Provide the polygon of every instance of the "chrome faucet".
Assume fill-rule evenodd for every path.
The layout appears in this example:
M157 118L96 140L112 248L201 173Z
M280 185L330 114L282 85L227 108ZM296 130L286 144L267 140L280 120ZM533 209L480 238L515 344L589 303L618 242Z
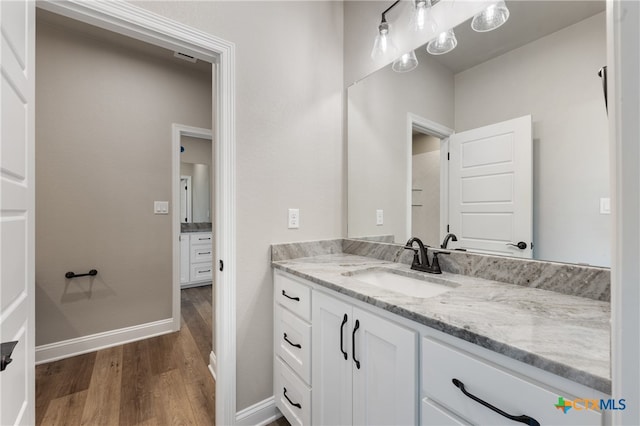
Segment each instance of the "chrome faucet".
M441 246L442 249L447 249L447 246L450 240L455 242L458 241L456 235L452 233L448 233L445 237Z
M448 254L450 253L434 251L431 264L429 263L428 256L428 246L424 245L420 239L416 237L413 237L409 239L404 247L405 249L414 251L414 255L411 269L423 272L438 274L442 273L439 263L438 256L440 254ZM414 242L418 244L418 249L413 247Z

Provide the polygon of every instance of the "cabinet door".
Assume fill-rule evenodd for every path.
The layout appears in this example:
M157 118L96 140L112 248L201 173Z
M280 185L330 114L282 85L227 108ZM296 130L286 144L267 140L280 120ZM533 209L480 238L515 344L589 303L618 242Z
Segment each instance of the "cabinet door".
M319 292L314 292L313 297L312 320L312 408L311 412L314 425L352 425L352 365L351 350L352 306Z
M189 239L189 235L181 234L180 239L180 280L181 284L189 282L190 267L189 250L190 244Z
M418 400L417 375L417 336L415 332L375 315L354 307L353 314L355 341L352 355L360 364L353 367L353 425L417 425Z

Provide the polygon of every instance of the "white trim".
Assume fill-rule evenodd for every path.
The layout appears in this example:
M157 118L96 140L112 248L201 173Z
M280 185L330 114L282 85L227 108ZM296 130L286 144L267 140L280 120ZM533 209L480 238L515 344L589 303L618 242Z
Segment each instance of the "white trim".
M188 286L181 287L180 276L180 236L181 232L180 203L180 142L181 136L185 136L211 140L213 144L212 133L211 129L200 128L173 123L171 128L172 136L172 140L171 147L172 151L171 158L171 182L172 202L174 207L172 210L172 258L173 272L172 281L173 285L172 292L172 315L174 323L174 331L180 330L181 300L180 290Z
M211 350L210 357L210 362L208 366L208 368L214 379L215 380L217 380L216 374L217 368L217 361L215 353Z
M440 232L440 240L442 240L446 234L446 226L448 222L448 191L449 185L448 178L449 164L447 160L447 155L449 151L449 137L455 133L454 130L435 122L412 113L407 113L407 120L407 196L406 225L406 239L412 237L412 148L412 138L413 130L416 129L422 133L430 135L441 139L440 152L440 222L439 226Z
M640 287L640 268L637 261L640 256L640 149L638 143L640 139L640 125L637 118L640 113L640 87L638 77L640 73L640 3L633 1L607 1L608 108L610 132L610 150L613 240L611 290L612 325L611 329L612 347L612 396L615 400L626 399L627 405L625 410L612 412L612 425L636 425L640 424L640 345Z
M143 324L109 331L53 343L35 347L35 364L37 365L91 352L165 334L173 332L173 320L171 318Z
M263 426L268 424L283 416L282 413L276 408L274 396L268 398L242 410L236 414L236 425L243 426L253 426L251 425Z
M215 320L217 357L220 368L217 373L216 390L216 424L235 425L236 401L236 208L236 187L235 166L236 160L235 137L235 44L171 20L124 1L114 1L106 2L74 0L59 1L41 0L36 4L42 9L159 46L183 53L216 64L214 90L216 103L215 114L216 188L215 199L216 205L215 246L217 257L224 261L224 272L216 271L216 316Z

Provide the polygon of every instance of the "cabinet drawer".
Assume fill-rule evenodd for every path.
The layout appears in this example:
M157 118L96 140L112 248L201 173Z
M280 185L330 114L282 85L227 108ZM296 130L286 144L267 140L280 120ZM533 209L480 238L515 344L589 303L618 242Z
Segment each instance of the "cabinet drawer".
M276 405L287 419L291 425L311 425L311 389L304 384L280 358L276 357L274 383L275 385L274 394Z
M212 242L212 234L210 233L195 233L190 236L190 240L191 246L200 245L207 245L211 246Z
M207 262L211 262L213 258L213 254L211 243L207 246L198 246L198 245L191 247L190 256L190 262L192 263Z
M427 398L424 398L421 404L421 426L467 426L470 424L463 421L435 404Z
M572 410L566 414L555 407L560 396L569 400L585 396L563 394L527 380L471 355L429 338L424 338L422 345L422 390L427 396L473 424L484 425L509 425L513 426L514 422L498 414L463 394L460 388L454 385L452 380L456 379L463 384L467 392L511 415L526 415L533 418L542 425L602 425L602 420L600 412L589 410Z
M212 280L212 263L206 263L202 264L192 264L190 271L190 281L194 282L199 281Z
M275 310L275 326L276 354L280 356L291 368L296 373L308 384L310 384L311 372L310 364L311 350L311 326L307 323L291 313L280 305L276 305Z
M283 274L275 273L275 296L276 302L285 307L294 313L307 321L310 321L311 307L311 288Z

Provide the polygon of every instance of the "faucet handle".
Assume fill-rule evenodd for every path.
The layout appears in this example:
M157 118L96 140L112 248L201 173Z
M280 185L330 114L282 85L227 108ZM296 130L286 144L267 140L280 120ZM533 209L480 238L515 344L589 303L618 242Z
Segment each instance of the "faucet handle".
M414 254L413 260L413 264L415 265L420 263L419 258L419 250L411 246L404 246L404 249L409 250L413 250Z

